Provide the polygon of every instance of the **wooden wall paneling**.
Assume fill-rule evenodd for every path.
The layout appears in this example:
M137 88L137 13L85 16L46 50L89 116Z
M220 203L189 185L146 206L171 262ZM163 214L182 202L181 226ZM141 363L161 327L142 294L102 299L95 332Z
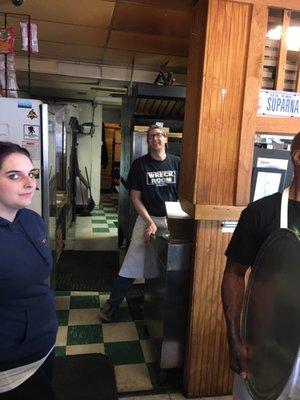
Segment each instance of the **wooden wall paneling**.
M252 11L252 19L250 31L250 38L248 52L247 68L246 72L245 91L243 102L242 121L240 129L240 144L238 165L237 172L237 180L235 205L246 205L249 201L252 165L253 161L254 139L257 121L256 115L257 111L259 91L261 87L263 68L264 51L268 17L268 7L254 4Z
M201 95L195 99L200 103L194 103L194 110L198 111L192 129L198 129L199 135L197 142L196 162L193 166L198 175L196 190L196 206L215 204L233 204L235 193L236 170L238 162L239 141L244 88L251 20L252 5L234 3L222 0L209 0L205 53L205 61L203 65L203 79ZM226 394L231 391L232 377L229 370L228 351L226 343L226 333L221 304L220 288L225 262L224 252L231 236L221 232L220 221L199 221L197 225L194 268L191 279L192 284L190 317L185 368L185 386L188 396L212 396ZM188 65L197 69L197 64ZM184 127L185 135L190 132ZM198 5L198 13L202 6Z
M286 69L287 57L287 37L289 25L290 25L291 13L289 10L284 10L283 13L282 36L281 36L279 52L277 71L275 81L275 90L282 91L284 88L284 82Z
M246 59L249 38L251 10L252 6L225 1L214 0L210 1L210 13L205 56L207 60L205 67L202 112L200 129L201 135L197 168L198 173L196 204L224 204L229 205L233 204L236 187L236 172L238 157L239 140L246 66Z
M199 142L199 123L201 110L202 88L202 83L204 67L204 57L206 38L206 24L208 8L208 0L203 0L194 7L192 26L190 36L189 56L188 61L187 86L185 109L184 127L183 131L185 132L182 143L181 160L181 172L179 186L179 193L180 197L189 200L193 205L195 202L195 193L197 190L196 170Z
M210 1L210 8L209 24L207 38L207 46L205 56L206 60L205 71L203 82L204 93L200 129L201 134L200 141L200 149L198 159L198 175L197 184L196 203L209 204L208 200L210 191L210 186L213 176L217 171L212 169L215 163L215 169L219 167L217 160L219 153L218 149L214 147L214 139L217 126L220 126L220 117L218 114L218 95L215 94L218 90L222 65L227 64L227 60L224 59L224 54L220 53L220 57L214 57L218 43L222 47L226 38L225 32L222 31L226 22L223 18L225 4L221 4L217 1ZM203 178L202 185L199 179L199 175ZM217 9L222 7L222 11ZM220 18L218 24L218 16ZM217 147L221 145L217 143ZM228 56L228 52L225 56Z
M224 252L232 235L221 233L220 221L202 221L197 223L196 243L194 269L191 277L193 288L191 295L192 307L192 317L190 323L188 337L188 349L185 366L185 389L188 396L215 396L230 393L232 385L232 375L229 369L229 361L226 334L226 329L221 304L220 290L225 262Z
M252 4L270 7L294 10L296 11L300 11L300 4L299 0L227 0L227 1L243 3L248 4Z

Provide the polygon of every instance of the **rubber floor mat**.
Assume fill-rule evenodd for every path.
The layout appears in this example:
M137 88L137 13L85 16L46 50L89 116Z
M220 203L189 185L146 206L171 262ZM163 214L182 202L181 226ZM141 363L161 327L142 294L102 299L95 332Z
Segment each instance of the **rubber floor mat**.
M56 357L54 372L53 386L59 400L117 400L118 398L114 368L110 358L102 354L86 354L82 355L78 355L60 356Z
M67 250L69 251L64 251L56 267L55 282L55 286L56 290L65 291L100 291L104 292L111 291L114 281L117 276L119 269L119 255L118 251L83 251Z

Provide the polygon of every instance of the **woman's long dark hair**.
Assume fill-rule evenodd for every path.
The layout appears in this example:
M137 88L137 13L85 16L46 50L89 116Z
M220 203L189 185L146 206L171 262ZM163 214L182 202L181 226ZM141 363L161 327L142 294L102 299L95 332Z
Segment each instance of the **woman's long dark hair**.
M30 161L32 161L31 158L30 154L27 149L26 149L22 147L17 144L10 142L0 141L0 169L6 157L10 156L12 154L17 153L22 154L28 157Z

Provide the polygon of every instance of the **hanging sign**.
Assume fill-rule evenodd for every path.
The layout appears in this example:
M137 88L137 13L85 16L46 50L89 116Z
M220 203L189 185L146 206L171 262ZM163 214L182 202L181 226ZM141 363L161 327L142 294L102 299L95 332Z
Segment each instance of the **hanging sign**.
M300 118L300 93L289 92L266 90L260 90L259 99L259 104L258 108L257 115L273 116L288 117L296 117Z

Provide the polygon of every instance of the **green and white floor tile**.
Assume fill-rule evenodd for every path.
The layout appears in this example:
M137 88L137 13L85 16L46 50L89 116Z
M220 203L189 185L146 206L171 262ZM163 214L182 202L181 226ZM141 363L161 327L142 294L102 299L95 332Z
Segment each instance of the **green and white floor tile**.
M125 300L111 323L102 323L99 317L99 310L102 304L108 299L108 293L90 292L56 292L56 301L57 313L59 321L59 327L56 345L56 355L63 355L85 354L94 353L100 353L108 355L113 361L115 368L118 390L120 392L151 390L153 387L150 376L149 370L154 362L154 356L152 348L144 327L144 321L133 321L128 307Z
M93 233L106 233L110 232L117 233L117 227L115 223L118 221L118 216L117 203L112 201L110 198L106 201L102 201L99 209L93 211L91 219Z
M92 215L83 217L79 216L76 218L76 222L67 230L67 238L65 242L65 249L68 250L117 250L118 243L117 236L118 230L116 224L118 220L117 207L117 199L106 198L106 199L102 201L99 208L92 211Z

